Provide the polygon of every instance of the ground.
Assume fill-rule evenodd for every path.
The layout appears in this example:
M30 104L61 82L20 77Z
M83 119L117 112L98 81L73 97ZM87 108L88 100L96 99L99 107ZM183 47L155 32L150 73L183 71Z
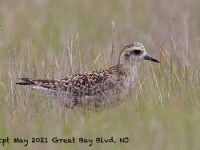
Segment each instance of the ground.
M28 1L24 0L15 1L9 0L2 0L0 7L0 98L0 149L82 149L134 149L141 150L152 149L157 150L164 149L200 149L199 135L200 131L200 70L199 66L200 46L200 36L199 0L185 0L179 1L165 0L161 1L155 0L133 1L129 0L125 1L118 0L114 1L70 0L63 1L43 0ZM145 61L141 63L138 69L138 77L129 95L120 97L119 101L116 105L103 107L97 110L74 110L70 111L66 110L64 114L60 112L60 107L53 101L34 90L27 89L15 85L19 77L44 78L61 78L76 73L82 73L90 70L107 67L116 63L121 47L133 41L138 41L145 46L148 53L162 62L158 64ZM120 142L120 138L128 138L128 142ZM83 144L79 138L84 138L87 143ZM15 141L24 143L13 143L15 137ZM108 139L109 143L105 143Z

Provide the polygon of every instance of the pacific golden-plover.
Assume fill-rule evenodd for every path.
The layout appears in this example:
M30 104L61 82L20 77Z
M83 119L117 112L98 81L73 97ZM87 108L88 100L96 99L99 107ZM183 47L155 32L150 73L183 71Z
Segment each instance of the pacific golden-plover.
M72 75L63 79L39 79L23 78L19 78L22 82L17 82L16 84L30 87L31 88L36 89L47 95L48 95L57 101L62 105L69 107L79 106L81 105L98 102L110 102L114 100L122 93L126 92L129 87L133 86L134 80L135 79L137 63L141 60L148 60L159 63L159 61L147 54L143 45L137 42L133 42L133 43L125 45L122 49L120 53L119 58L117 65L104 69L96 70L82 74Z

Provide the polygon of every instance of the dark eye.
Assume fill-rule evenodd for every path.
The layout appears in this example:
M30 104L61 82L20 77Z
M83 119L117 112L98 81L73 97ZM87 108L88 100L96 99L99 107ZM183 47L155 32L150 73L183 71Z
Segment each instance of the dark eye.
M133 53L136 55L138 55L142 52L139 50L134 50Z

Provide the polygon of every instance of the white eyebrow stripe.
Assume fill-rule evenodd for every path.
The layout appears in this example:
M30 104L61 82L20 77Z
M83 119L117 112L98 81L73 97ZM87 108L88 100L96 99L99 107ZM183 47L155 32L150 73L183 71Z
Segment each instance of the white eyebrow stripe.
M136 50L141 50L141 47L135 47L135 46L131 49Z

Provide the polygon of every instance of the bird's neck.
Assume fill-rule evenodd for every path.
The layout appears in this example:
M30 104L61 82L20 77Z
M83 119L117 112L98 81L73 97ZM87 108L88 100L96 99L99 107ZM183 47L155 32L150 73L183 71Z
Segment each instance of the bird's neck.
M134 64L132 63L126 62L128 63L118 63L116 67L117 67L119 72L124 72L122 73L128 77L131 77L135 78L137 74L137 66L134 62Z

